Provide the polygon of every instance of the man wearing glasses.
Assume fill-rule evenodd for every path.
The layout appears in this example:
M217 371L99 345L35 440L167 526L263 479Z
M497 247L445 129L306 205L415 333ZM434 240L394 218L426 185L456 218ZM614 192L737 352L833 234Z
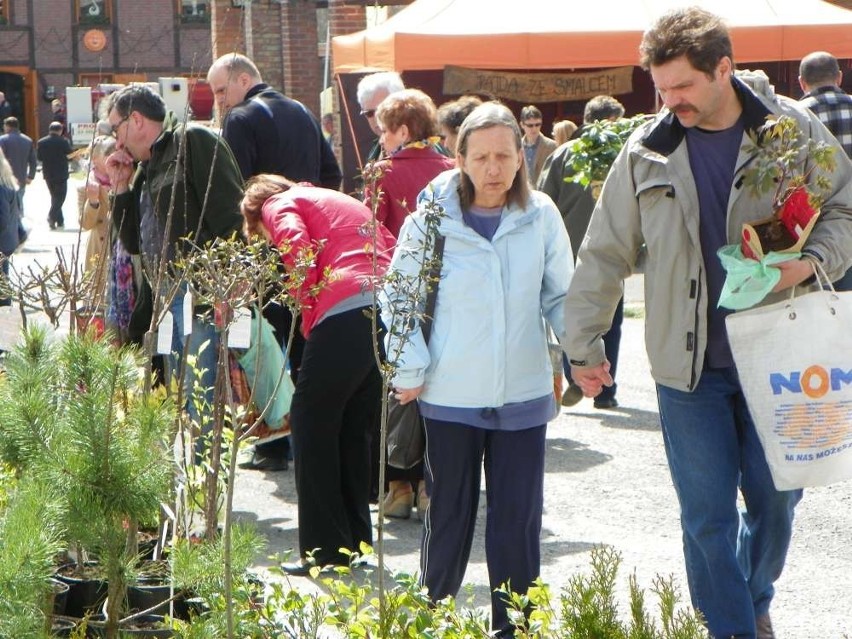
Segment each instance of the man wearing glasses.
M542 134L541 129L543 120L541 111L535 105L526 105L521 111L520 118L523 134L523 145L524 155L527 167L527 176L531 188L535 188L540 174L544 165L545 161L556 148L556 143Z
M106 165L113 191L113 223L124 246L130 254L141 254L146 282L152 292L168 293L172 264L195 245L203 246L218 238L227 238L239 233L242 222L239 206L242 195L242 180L238 166L228 146L221 137L206 127L182 124L159 95L144 85L130 85L108 96L106 112L110 130L116 141L116 150L107 158ZM196 355L196 367L201 373L200 385L208 391L202 399L212 406L218 338L213 324L192 313L192 327L185 332L183 309L186 285L182 284L169 307L173 321L172 352L180 356ZM139 294L131 323L149 326L151 310L150 300ZM189 417L200 423L198 411L186 393ZM187 366L184 383L187 390L192 389L193 373ZM165 259L165 280L160 279L161 259Z
M382 150L379 140L381 133L375 114L379 105L389 94L406 89L399 74L395 72L381 72L368 75L361 79L357 88L357 98L361 109L360 113L367 121L376 137L367 156L364 160L364 164L380 159Z

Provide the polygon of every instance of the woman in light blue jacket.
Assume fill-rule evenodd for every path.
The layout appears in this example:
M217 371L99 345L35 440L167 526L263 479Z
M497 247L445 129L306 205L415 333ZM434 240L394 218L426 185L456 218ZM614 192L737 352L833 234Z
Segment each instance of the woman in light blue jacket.
M472 111L459 130L457 169L440 174L420 195L417 210L402 226L381 313L387 326L394 326L388 337L388 358L396 368L392 385L400 402L419 401L426 429L426 480L431 502L426 514L421 553L421 580L434 601L459 592L472 544L483 461L485 467L487 499L486 554L492 591L510 580L513 591L524 592L539 574L546 423L557 415L546 335L546 322L561 337L564 325L563 304L573 270L572 249L558 210L546 195L528 190L519 127L511 112L503 104L487 103ZM428 261L433 229L446 238L439 289L428 347L417 322L406 321L404 309L411 296L404 283L423 281L424 261ZM492 626L500 636L512 636L502 596L492 593ZM425 298L424 283L417 298Z

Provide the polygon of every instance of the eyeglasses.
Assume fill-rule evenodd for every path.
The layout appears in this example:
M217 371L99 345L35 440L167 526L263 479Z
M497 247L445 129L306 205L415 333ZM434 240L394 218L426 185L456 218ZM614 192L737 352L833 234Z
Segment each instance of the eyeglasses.
M371 109L367 110L364 110L360 111L360 115L361 115L369 119L370 118L374 117L376 112L376 109Z
M538 122L525 122L524 121L523 126L529 128L539 128L543 125L541 121Z
M128 120L130 116L129 115L124 117L116 124L111 126L110 133L111 137L117 137L117 132L121 125Z

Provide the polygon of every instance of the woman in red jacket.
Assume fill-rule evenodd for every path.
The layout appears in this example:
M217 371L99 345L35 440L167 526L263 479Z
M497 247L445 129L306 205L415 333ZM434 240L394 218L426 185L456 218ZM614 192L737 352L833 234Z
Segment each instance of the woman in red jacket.
M395 242L393 236L379 223L374 234L370 210L357 200L336 191L291 182L277 175L263 174L249 180L241 205L247 235L262 235L279 250L286 270L292 274L289 284L290 292L299 302L306 345L291 408L291 420L298 501L300 561L282 566L289 574L306 575L311 565L305 560L311 553L317 565L346 564L349 558L338 552L339 548L358 550L361 542L372 543L372 527L369 509L371 436L379 420L382 382L373 348L372 323L368 313L373 307L373 287L387 269ZM302 282L303 260L312 255Z
M371 165L365 176L365 203L370 207L375 196L377 200L377 217L396 238L404 220L416 207L417 196L424 187L441 172L455 167L455 162L438 151L437 146L439 141L436 108L430 97L421 91L414 89L406 89L391 94L381 102L376 111L376 119L382 131L380 141L387 157Z

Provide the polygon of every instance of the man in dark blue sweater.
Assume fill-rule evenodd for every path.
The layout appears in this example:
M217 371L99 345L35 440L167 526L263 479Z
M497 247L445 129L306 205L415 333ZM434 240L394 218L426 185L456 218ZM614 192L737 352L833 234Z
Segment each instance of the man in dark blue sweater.
M295 182L307 182L333 189L339 189L342 176L338 163L316 117L301 103L285 96L264 83L255 64L243 54L229 53L215 60L208 73L208 81L213 91L223 122L223 135L233 151L244 179L263 173L272 173L284 176Z
M256 66L248 57L237 53L229 53L217 59L210 68L207 77L223 121L223 136L233 151L244 180L264 172L281 175L295 182L308 182L331 189L339 189L342 177L338 163L317 119L303 104L287 97L264 83ZM280 438L255 445L250 457L240 463L240 468L265 471L287 470L290 441ZM293 321L292 315L282 304L268 303L262 313L272 326L279 342L283 347ZM297 326L290 349L289 361L292 379L296 382L305 342Z

